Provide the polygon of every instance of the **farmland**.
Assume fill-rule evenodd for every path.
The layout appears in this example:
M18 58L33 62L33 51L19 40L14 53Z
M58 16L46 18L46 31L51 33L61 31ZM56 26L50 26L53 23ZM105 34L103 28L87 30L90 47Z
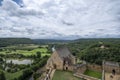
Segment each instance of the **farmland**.
M23 46L20 46L18 49L18 46L10 46L3 48L0 52L0 54L5 54L3 55L12 54L21 54L25 56L37 55L36 54L36 52L40 52L41 54L41 56L49 55L48 56L51 54L48 54L48 49L45 47L38 47L38 45L26 46L27 45Z
M30 76L31 75L37 70L41 67L44 66L48 58L51 54L49 50L48 49L48 45L43 45L27 44L22 44L18 45L8 46L0 48L0 57L1 55L0 60L1 60L0 63L2 65L6 65L4 66L0 66L0 70L2 73L3 71L6 79L7 80L15 80L13 79L21 80L23 80L21 79L25 77L25 78L29 78ZM28 62L29 61L31 62Z

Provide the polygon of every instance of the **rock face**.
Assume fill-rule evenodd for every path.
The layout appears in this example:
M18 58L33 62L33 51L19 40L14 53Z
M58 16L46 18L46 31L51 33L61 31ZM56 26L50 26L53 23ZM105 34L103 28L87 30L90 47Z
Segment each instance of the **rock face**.
M48 59L46 67L48 69L52 68L60 70L68 70L73 71L74 65L76 63L75 58L70 52L68 48L66 47L62 47L58 49L55 49L53 53L49 59Z

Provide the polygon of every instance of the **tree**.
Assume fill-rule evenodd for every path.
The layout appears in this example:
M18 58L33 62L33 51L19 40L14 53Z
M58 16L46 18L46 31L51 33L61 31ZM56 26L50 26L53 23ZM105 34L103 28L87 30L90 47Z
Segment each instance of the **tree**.
M0 80L6 80L5 76L3 71L0 71Z
M10 63L10 67L12 67L13 63L11 59Z
M0 57L0 62L3 62L4 61L3 58Z
M28 80L28 79L33 73L33 71L29 68L24 70L22 75L17 79L19 80Z
M34 80L35 80L41 76L41 73L36 73L36 71L33 75Z
M41 58L41 52L36 52L37 58Z

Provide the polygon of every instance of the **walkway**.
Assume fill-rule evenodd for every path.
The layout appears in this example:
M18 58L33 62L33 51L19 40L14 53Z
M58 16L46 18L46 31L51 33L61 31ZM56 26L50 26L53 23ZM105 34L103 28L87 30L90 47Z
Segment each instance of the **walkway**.
M56 70L57 69L53 69L50 75L51 80L52 80L53 77Z

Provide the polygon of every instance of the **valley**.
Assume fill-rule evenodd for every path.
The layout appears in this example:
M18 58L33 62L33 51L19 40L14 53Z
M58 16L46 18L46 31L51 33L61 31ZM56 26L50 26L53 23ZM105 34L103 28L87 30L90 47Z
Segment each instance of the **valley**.
M26 40L21 43L21 41L20 43L18 38L17 41L15 43L11 44L8 42L10 42L9 39L6 46L6 44L2 44L0 48L0 79L3 80L30 80L28 79L37 80L43 80L45 76L46 73L47 75L47 71L46 66L49 60L49 59L53 53L52 48L58 49L64 46L68 48L69 48L70 52L76 59L76 65L81 66L85 63L83 62L84 60L87 64L80 68L78 68L78 73L75 72L77 72L76 70L72 71L61 70L57 69L56 70L53 74L52 80L85 80L85 79L75 76L74 75L79 73L81 75L79 72L82 68L86 70L82 73L82 74L93 77L98 79L102 79L103 74L102 69L103 61L109 61L118 62L120 65L120 55L119 57L120 51L120 39L82 39L70 41L55 41L55 42L51 40L46 42L44 41L40 43L41 42L33 42L36 40L31 40L30 39L31 43L26 43ZM1 43L4 42L3 40ZM55 58L56 60L58 59L56 58ZM87 65L87 69L86 67Z
M24 77L25 75L25 79L28 74L29 76L27 78L27 79L31 76L33 72L37 72L35 71L37 70L41 67L39 66L43 67L48 57L51 55L49 51L48 52L48 47L47 45L43 45L29 44L18 44L16 45L12 45L4 47L1 47L0 50L0 71L4 72L4 77L6 77L6 80L15 80L17 79L22 80L21 78L23 77L24 79L23 75Z

